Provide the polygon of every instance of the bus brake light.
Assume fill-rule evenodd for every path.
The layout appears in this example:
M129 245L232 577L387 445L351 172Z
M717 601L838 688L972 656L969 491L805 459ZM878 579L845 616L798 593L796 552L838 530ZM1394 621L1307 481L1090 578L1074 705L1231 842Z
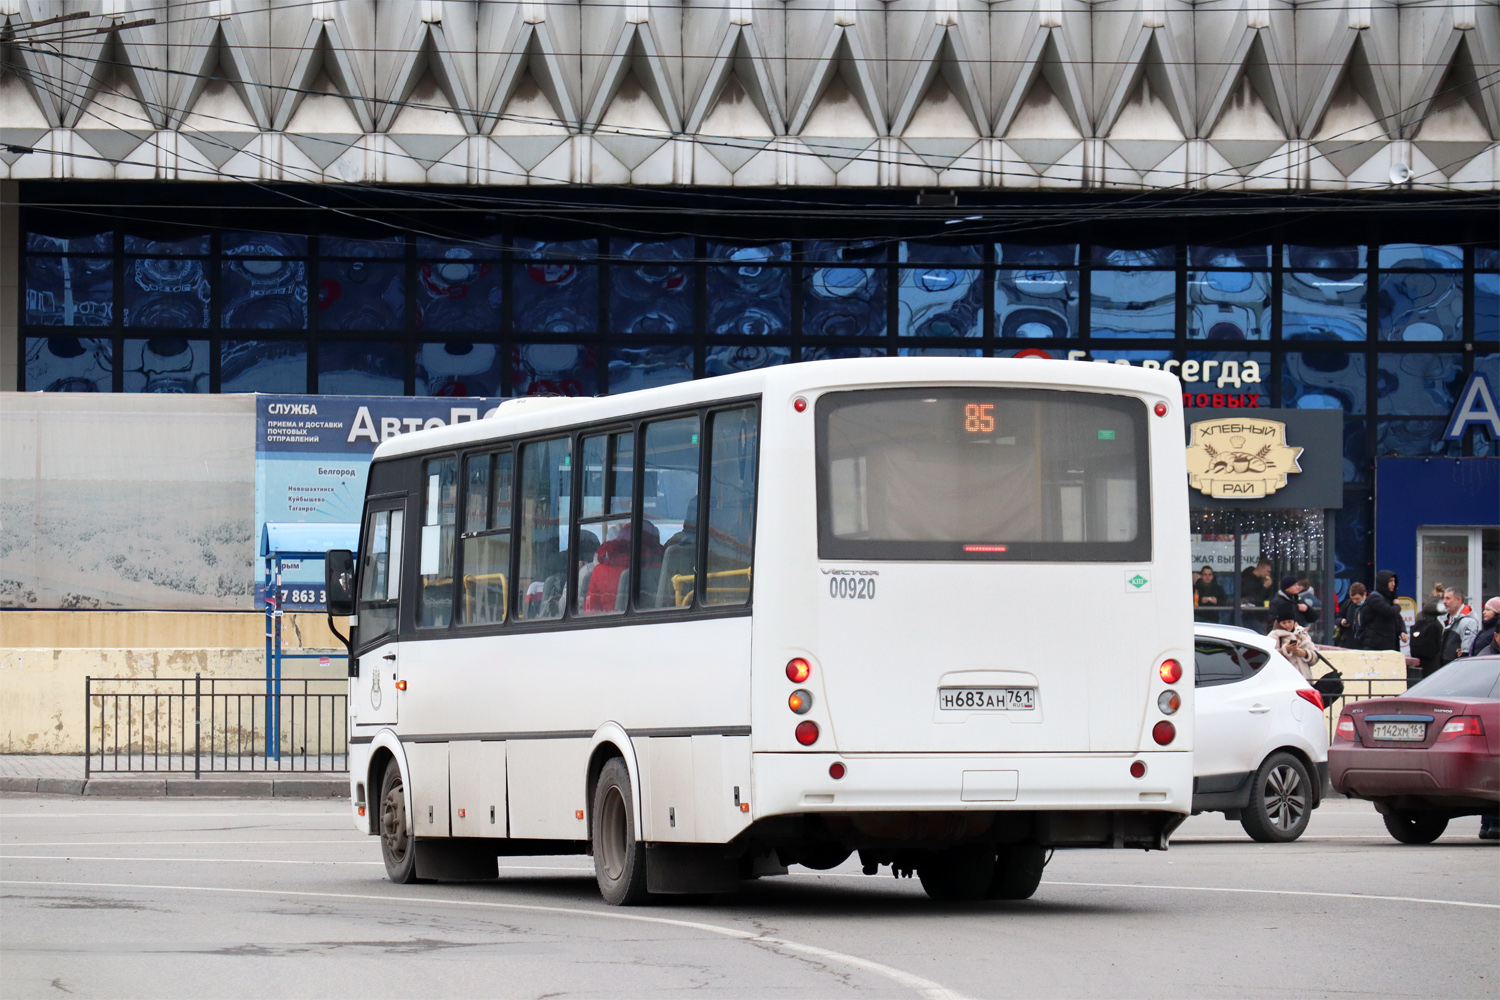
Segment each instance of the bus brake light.
M810 677L811 669L809 662L805 658L797 657L789 661L786 667L786 676L794 683L804 683Z
M1159 667L1161 679L1167 683L1175 683L1182 678L1182 668L1180 663L1174 659L1166 659Z

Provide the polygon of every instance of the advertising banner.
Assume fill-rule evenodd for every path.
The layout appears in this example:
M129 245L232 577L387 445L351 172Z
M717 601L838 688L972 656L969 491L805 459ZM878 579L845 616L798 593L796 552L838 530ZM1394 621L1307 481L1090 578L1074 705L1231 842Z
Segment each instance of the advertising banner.
M479 419L491 413L502 401L488 398L277 395L256 395L256 489L255 524L257 605L263 605L265 594L265 560L258 550L266 523L358 524L369 463L378 444L400 434ZM324 602L321 559L303 564L292 560L282 563L281 596L284 609L322 609Z

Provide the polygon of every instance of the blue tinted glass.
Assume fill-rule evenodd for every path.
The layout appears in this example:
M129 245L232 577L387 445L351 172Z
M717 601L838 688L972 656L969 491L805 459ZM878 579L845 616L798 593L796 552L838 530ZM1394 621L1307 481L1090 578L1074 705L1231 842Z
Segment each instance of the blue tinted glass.
M804 277L803 324L802 333L807 336L827 336L856 337L884 335L886 327L885 273L877 268L823 267L808 269Z
M236 256L305 256L308 251L308 241L306 236L295 234L251 232L229 232L222 237L222 249L224 254Z
M209 303L211 291L204 260L183 258L135 258L126 261L124 289L124 325L130 327L202 329L209 325Z
M1398 273L1382 275L1379 281L1378 308L1379 335L1381 340L1416 342L1458 341L1462 339L1462 276L1457 274L1429 273Z
M33 325L103 327L113 324L113 261L108 258L50 257L31 256L27 258L25 297L26 322Z
M1398 355L1380 354L1378 363L1377 412L1382 415L1420 416L1448 415L1465 380L1462 371L1462 356L1458 354L1419 353Z
M983 350L976 348L953 348L949 347L915 348L903 347L898 349L898 356L905 357L983 357Z
M884 357L888 355L885 348L835 347L803 347L801 351L801 360L805 361L873 357Z
M1184 391L1235 395L1268 394L1272 373L1269 353L1250 353L1242 351L1188 351L1187 360L1199 362L1196 381L1183 383ZM1235 363L1240 382L1238 386L1224 379L1226 363ZM1098 357L1114 353L1096 351L1093 356ZM1254 375L1259 381L1245 381L1248 375ZM1270 405L1267 398L1261 400L1262 405ZM1250 368L1248 363L1254 363L1254 369ZM1157 356L1157 352L1150 352L1151 356Z
M62 391L107 392L112 391L113 347L110 339L88 339L60 337L27 337L26 344L24 386L26 391Z
M1271 249L1268 244L1242 247L1188 246L1188 258L1190 266L1198 268L1269 268L1271 257Z
M326 330L367 331L390 331L402 329L404 322L404 264L362 261L351 262L323 262L320 268L321 279L318 298L320 328Z
M323 394L400 396L404 394L404 371L402 346L394 343L346 342L322 340L318 353L318 392Z
M591 239L567 241L544 240L527 237L518 237L513 241L518 256L529 259L550 258L592 258L598 255L598 241Z
M511 347L511 393L515 396L544 395L597 396L599 384L595 352L593 348L574 344L518 344Z
M1171 339L1175 330L1175 271L1144 270L1095 271L1091 278L1091 336L1098 338L1138 338Z
M1476 271L1474 278L1474 340L1479 341L1500 341L1500 273Z
M693 240L685 239L656 242L617 243L613 250L619 258L610 271L610 330L615 333L655 336L685 335L692 332L692 320L699 272L686 263L693 257Z
M740 346L717 346L708 348L705 361L705 375L713 376L786 364L790 361L791 348L774 346L744 345Z
M147 339L125 339L124 344L123 371L123 387L125 392L171 393L209 393L210 341L166 338Z
M322 236L319 243L320 257L383 258L401 257L404 253L405 239L400 234L371 239L362 239L333 236Z
M156 256L188 255L207 254L210 249L210 237L206 234L201 234L175 238L154 239L130 234L126 234L123 239L126 253L138 253Z
M416 358L414 396L499 396L501 391L501 349L495 344L464 342L429 342L421 345Z
M308 352L306 342L298 340L270 341L242 340L226 340L221 343L221 392L303 393L307 391Z
M1091 247L1091 259L1095 264L1122 267L1153 268L1172 267L1176 258L1175 247L1166 246L1147 248L1120 248L1095 245Z
M1079 279L1077 271L1056 269L1044 262L1031 267L997 270L995 278L995 336L1000 337L1043 338L1077 337L1079 328Z
M741 259L737 267L710 267L706 269L708 331L714 335L786 336L791 333L791 273L789 268L765 265L754 259Z
M1492 247L1480 247L1475 249L1475 266L1477 270L1495 271L1500 270L1500 251Z
M898 260L903 263L920 264L945 264L965 266L977 266L983 262L983 251L981 247L970 245L951 245L920 242L904 241L898 246Z
M1364 482L1368 480L1368 465L1365 459L1365 445L1367 422L1365 418L1346 417L1343 424L1343 477L1345 482Z
M651 346L647 347L616 347L611 349L609 364L609 392L614 394L691 380L693 376L693 349L685 346Z
M854 241L806 241L803 246L803 259L811 261L848 264L853 265L884 262L888 259L888 241L878 240L856 240Z
M599 280L597 265L535 261L516 264L513 273L514 322L517 331L564 334L596 332L598 325Z
M982 335L983 289L980 270L956 268L936 262L925 267L903 268L899 271L898 312L898 333L903 336L944 337L978 337Z
M1291 408L1322 409L1339 409L1348 414L1364 414L1366 410L1366 361L1363 354L1343 351L1298 352L1289 350L1283 357L1282 382L1282 405Z
M1035 347L1026 347L1024 348L996 350L993 356L1003 358L1033 358L1047 360L1064 360L1067 356L1066 350L1051 350Z
M97 253L110 253L113 249L113 232L104 232L85 236L71 237L60 237L31 231L26 238L26 249L30 251L46 252Z
M1007 267L1030 268L1075 267L1079 262L1079 250L1077 244L1053 245L1031 245L1006 243L995 245L997 263Z
M791 242L782 241L758 245L741 245L720 243L709 241L707 245L708 258L752 263L781 260L789 260L791 255Z
M1378 266L1383 269L1396 268L1458 269L1463 267L1463 250L1457 246L1442 246L1418 244L1388 244L1380 247L1378 253Z
M503 245L502 238L498 235L482 236L465 239L443 240L418 235L416 239L416 253L420 257L457 258L494 258L499 256Z
M1377 440L1376 453L1378 457L1400 456L1409 457L1461 457L1461 443L1443 441L1446 420L1387 420L1377 423Z
M1271 279L1268 273L1239 272L1194 271L1188 274L1188 338L1195 339L1265 340L1270 338L1271 314Z
M1370 564L1373 559L1373 518L1370 500L1350 496L1345 498L1344 506L1335 512L1335 574L1337 593L1341 605L1347 600L1349 583L1360 582L1368 587L1373 581Z
M1352 271L1363 269L1367 263L1367 248L1363 246L1328 246L1287 245L1284 249L1283 262L1286 268L1293 270L1317 270Z
M232 329L304 329L307 324L307 286L305 262L268 259L232 259L222 261L222 326Z
M502 299L500 264L467 258L450 258L417 265L416 300L416 329L437 332L494 333L500 328Z
M1283 274L1282 339L1364 341L1367 336L1366 303L1367 280L1365 274L1345 272L1333 273L1287 272Z
M1172 351L1164 350L1097 350L1092 352L1091 357L1092 362L1106 363L1127 362L1133 365L1139 365L1142 361L1151 360L1160 363L1172 359ZM1217 355L1204 354L1200 352L1194 357L1216 357Z

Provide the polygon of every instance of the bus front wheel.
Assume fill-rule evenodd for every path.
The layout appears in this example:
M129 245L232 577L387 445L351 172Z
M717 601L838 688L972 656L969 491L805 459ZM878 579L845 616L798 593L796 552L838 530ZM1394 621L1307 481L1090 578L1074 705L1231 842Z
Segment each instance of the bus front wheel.
M380 810L379 819L382 854L388 876L393 883L409 884L417 881L415 839L407 812L404 785L398 763L393 759L388 762L381 784Z
M613 758L604 765L594 791L591 830L596 876L602 897L610 905L639 905L647 900L647 882L645 848L635 837L632 790L628 772L623 759Z

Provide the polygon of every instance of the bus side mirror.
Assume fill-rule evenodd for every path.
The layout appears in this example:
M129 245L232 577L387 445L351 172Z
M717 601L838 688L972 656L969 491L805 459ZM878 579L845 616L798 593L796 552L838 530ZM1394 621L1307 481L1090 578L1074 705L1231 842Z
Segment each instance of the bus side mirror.
M330 616L348 616L354 613L354 596L353 592L355 572L354 554L349 550L336 549L325 552L325 586L327 598L327 611Z

